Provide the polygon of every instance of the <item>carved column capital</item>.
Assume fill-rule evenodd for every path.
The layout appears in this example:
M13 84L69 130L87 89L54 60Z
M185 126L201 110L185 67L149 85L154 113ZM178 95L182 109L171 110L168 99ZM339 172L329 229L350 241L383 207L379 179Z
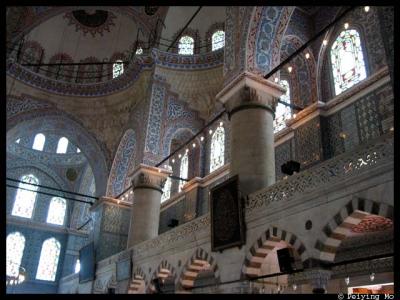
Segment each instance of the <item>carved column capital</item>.
M154 189L162 193L162 190L168 177L172 172L168 170L160 168L153 167L142 164L140 164L133 172L130 176L132 176L132 182L133 190L140 188Z
M217 100L224 104L228 111L232 114L242 109L251 108L260 108L270 110L273 114L279 97L284 94L286 90L281 86L269 80L267 80L260 76L249 72L245 72L240 75L228 85L221 90L216 96Z

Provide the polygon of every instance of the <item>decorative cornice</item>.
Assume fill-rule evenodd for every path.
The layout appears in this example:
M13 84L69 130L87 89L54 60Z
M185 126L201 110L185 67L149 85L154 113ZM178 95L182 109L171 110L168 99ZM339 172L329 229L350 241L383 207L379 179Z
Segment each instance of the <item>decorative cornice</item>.
M221 66L223 64L224 54L224 49L221 49L203 54L189 55L182 55L174 53L166 52L154 48L152 51L152 57L156 65L174 69L189 70L196 70L207 69Z

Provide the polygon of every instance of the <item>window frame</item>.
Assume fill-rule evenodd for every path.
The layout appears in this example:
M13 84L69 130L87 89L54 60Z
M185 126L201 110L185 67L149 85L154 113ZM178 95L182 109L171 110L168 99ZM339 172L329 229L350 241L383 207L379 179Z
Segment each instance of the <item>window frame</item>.
M31 215L31 217L26 217L15 215L13 213L14 208L16 200L17 195L19 188L17 188L15 193L14 198L13 204L10 212L10 216L14 217L27 219L32 220L34 219L35 215L36 206L37 202L37 192L39 189L39 187L37 187L37 189L35 191L35 197ZM23 177L26 176L32 175L35 179L36 178L38 186L40 183L40 181L38 177L36 176L31 172L27 174L22 174L24 175L20 176L19 180L22 181ZM20 182L18 186L23 183Z
M47 212L46 223L47 224L58 226L64 226L65 224L67 213L67 203L66 199L65 199L61 197L52 197L50 200ZM56 199L58 198L63 200L65 204L65 208L64 213L63 220L61 224L55 223L53 223L49 222L50 211L51 205L55 198Z
M177 53L180 55L188 56L193 55L195 55L195 45L196 47L195 39L192 35L188 34L182 34L184 35L180 36L177 44ZM193 43L192 53L190 54L184 54L180 53L180 49L179 45L181 44L181 39L185 37L188 37L192 39Z
M53 236L43 240L39 257L39 260L37 264L36 272L35 276L35 280L39 280L49 282L56 282L57 280L57 274L59 270L59 266L61 254L62 247L61 242L55 237ZM59 246L57 260L55 270L54 278L53 280L37 278L38 276L39 269L42 256L43 248L45 243L51 240L55 240L58 244Z
M325 57L327 58L328 66L326 69L327 74L327 78L329 82L328 87L329 85L329 92L330 98L325 100L326 102L345 93L363 81L369 78L371 74L370 67L369 58L367 48L367 43L365 38L365 34L363 28L357 24L351 24L346 30L341 26L336 28L328 38L329 39L328 43L325 47ZM332 46L342 31L351 30L353 29L357 31L359 35L360 39L360 44L364 60L365 70L366 74L366 78L365 78L342 92L336 96L334 79L332 69L333 71L333 65L331 59L331 52ZM320 90L325 87L319 83Z
M38 151L42 151L43 152L45 147L46 141L46 137L44 133L38 132L40 133L37 133L34 137L31 149L34 150ZM44 141L42 147L42 149L40 150L34 148L35 142L36 139L38 135L42 135L44 137Z
M225 48L225 36L226 34L224 30L222 29L216 29L211 35L211 52L217 51L222 49ZM220 31L224 33L223 46L214 50L213 49L214 44L213 42L213 38L216 33Z

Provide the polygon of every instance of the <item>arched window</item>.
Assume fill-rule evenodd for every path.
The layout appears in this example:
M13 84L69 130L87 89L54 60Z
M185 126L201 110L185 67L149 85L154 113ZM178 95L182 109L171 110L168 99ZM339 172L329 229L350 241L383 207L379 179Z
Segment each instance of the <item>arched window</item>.
M342 31L332 45L330 53L332 66L332 70L335 88L335 94L337 95L341 93L362 80L366 78L366 72L360 38L359 33L353 29Z
M59 241L54 238L49 238L43 242L41 252L39 263L36 276L36 279L43 280L51 281L55 281L56 274L60 251L61 246Z
M180 54L187 55L193 55L194 51L194 40L192 37L188 36L182 36L179 41L178 47L179 49L178 53Z
M225 141L225 131L222 125L220 125L215 131L212 136L211 140L210 167L210 172L212 172L220 167L224 165L224 161Z
M116 63L113 64L113 78L115 78L123 74L124 70L123 64L122 60L116 60Z
M163 191L163 193L161 199L161 203L165 201L170 198L171 191L171 187L172 183L170 176L169 178L168 176L164 186ZM172 167L170 166L168 166L167 169L171 171L172 171Z
M286 125L285 120L290 119L292 115L291 110L292 109L288 106L278 102L275 112L275 118L273 122L274 129L274 133L278 132L286 127ZM286 89L286 93L281 96L280 99L283 102L290 104L290 88L289 84L287 80L281 80L280 85Z
M19 187L17 190L16 197L12 211L12 215L21 217L30 218L32 217L32 213L33 211L36 198L36 192L39 187L31 185L29 183L38 185L39 181L34 175L30 174L22 176L20 180Z
M186 179L187 179L188 175L188 162L189 164L188 158L188 154L187 152L182 156L181 160L180 171L180 177ZM183 186L186 182L187 181L180 180L179 183L179 187L178 191L180 192L181 191Z
M36 150L42 151L44 147L45 141L45 136L41 133L40 133L35 136L34 141L32 148Z
M212 51L214 51L216 50L224 47L225 39L225 35L224 31L220 30L219 30L215 32L214 32L212 36Z
M68 139L64 137L62 137L61 139L60 137L58 144L56 153L66 153L67 151L68 143Z
M81 266L80 261L78 258L75 265L75 273L79 273L80 271Z
M49 223L58 225L62 225L64 224L64 220L66 209L66 200L62 198L58 197L53 197L50 202L49 209L48 208L47 223Z
M21 262L25 245L25 239L23 235L19 232L15 232L9 234L6 239L6 276L12 276L16 277L19 273L19 269Z

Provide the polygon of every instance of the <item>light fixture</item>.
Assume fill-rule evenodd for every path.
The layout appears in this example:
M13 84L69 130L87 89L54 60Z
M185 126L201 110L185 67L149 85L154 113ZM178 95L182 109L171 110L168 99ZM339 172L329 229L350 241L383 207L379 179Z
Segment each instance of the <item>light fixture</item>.
M189 151L188 147L187 149L186 147L185 153L188 153Z
M180 154L179 153L178 158L181 158L183 156Z
M308 52L305 54L305 58L308 59L310 58L310 54Z
M133 194L133 191L131 189L130 194Z
M279 80L278 77L275 77L274 81L276 82L274 83L278 83Z
M195 148L196 146L195 142L194 144L193 142L192 147Z
M175 159L172 159L172 163L175 163Z
M158 172L161 173L161 169L158 169Z
M290 65L288 68L288 72L291 73L292 71L292 67Z
M204 139L203 135L202 137L201 135L200 140L203 141Z
M221 126L223 126L223 122L222 121L218 124Z
M374 281L375 277L375 273L373 271L370 275L370 278L371 282Z
M323 45L325 46L329 43L328 42L325 38L323 41Z
M369 12L370 8L369 6L365 6L364 8L365 12Z
M213 131L210 129L209 132L210 136L211 135Z
M297 116L297 114L293 114L293 118L296 118Z
M394 127L392 126L390 129L390 131L394 131Z
M344 280L347 286L348 284L349 286L350 281L350 277L348 275L347 278L346 276Z
M292 286L294 291L297 290L297 284L293 284Z
M339 136L343 139L346 139L347 136L345 132L340 132Z
M344 25L344 28L347 29L348 29L349 25L350 24L346 22Z

